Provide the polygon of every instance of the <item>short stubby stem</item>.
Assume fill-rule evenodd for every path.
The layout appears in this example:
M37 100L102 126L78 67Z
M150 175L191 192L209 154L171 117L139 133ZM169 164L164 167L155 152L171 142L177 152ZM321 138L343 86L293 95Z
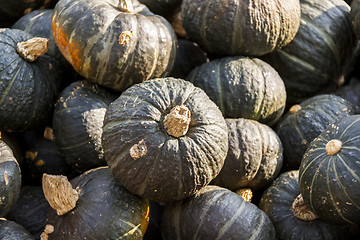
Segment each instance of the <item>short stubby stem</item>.
M49 45L49 39L46 38L36 37L28 40L24 42L21 42L17 43L17 51L19 55L27 61L31 62L35 61L38 57L44 54L48 51Z
M179 137L184 136L187 132L188 131L191 119L191 115L190 111L186 106L182 104L183 105L178 105L172 108L169 114L166 115L163 122L164 126L165 129L168 134L174 137Z
M292 211L295 217L296 217L301 220L306 221L311 221L317 219L318 217L305 203L301 194L299 194L295 199L292 205Z

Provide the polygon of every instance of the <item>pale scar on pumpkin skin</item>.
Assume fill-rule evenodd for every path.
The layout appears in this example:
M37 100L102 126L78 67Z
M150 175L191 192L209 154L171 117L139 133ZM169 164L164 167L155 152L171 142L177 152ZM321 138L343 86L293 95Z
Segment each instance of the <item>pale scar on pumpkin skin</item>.
M139 143L132 146L129 151L131 157L135 160L136 160L146 155L147 153L147 147L143 139Z
M6 170L4 173L5 184L8 185L9 181L8 174Z

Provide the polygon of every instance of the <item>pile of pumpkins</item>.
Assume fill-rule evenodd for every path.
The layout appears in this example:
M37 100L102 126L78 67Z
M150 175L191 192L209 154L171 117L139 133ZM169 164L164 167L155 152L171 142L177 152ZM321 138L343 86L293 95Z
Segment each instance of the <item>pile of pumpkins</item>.
M0 0L0 239L110 240L115 239L245 239L360 239L360 86L359 79L360 0L256 0L250 1L206 0Z

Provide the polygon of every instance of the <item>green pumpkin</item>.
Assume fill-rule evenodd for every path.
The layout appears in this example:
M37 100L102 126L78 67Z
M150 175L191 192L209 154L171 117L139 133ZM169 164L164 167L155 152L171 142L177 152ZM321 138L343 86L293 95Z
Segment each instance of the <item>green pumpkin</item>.
M183 200L170 203L165 206L162 218L162 230L164 238L170 240L175 239L179 240L198 239L217 239L221 240L230 239L244 240L255 239L271 240L276 239L274 227L271 221L267 215L255 205L246 201L239 195L227 189L215 186L207 186L201 190L196 195Z
M247 1L213 0L183 0L181 5L182 17L182 22L187 34L191 40L197 43L206 51L224 56L235 55L260 56L285 46L293 39L298 30L300 23L300 5L299 0L270 0L265 2L261 0Z
M187 81L168 77L150 80L133 86L125 91L108 107L105 117L103 128L102 142L106 160L116 178L131 192L153 201L166 202L183 199L194 194L209 183L220 171L223 166L228 148L228 134L225 120L216 104L210 100L204 91Z
M333 92L336 88L344 82L344 78L348 73L348 61L351 62L352 55L357 42L351 26L350 15L350 6L343 0L300 0L301 10L301 16L300 27L294 39L286 46L262 57L267 62L274 67L284 81L288 97L287 101L289 105L299 103L310 97L320 94Z
M284 170L294 170L299 168L303 155L313 139L317 137L327 126L346 116L355 114L355 109L350 102L338 96L331 94L325 94L321 95L315 96L308 99L299 104L293 105L278 123L275 129L283 144L284 150Z
M22 226L15 222L1 218L0 219L0 239L3 240L35 240L35 238Z
M151 13L145 5L141 4L136 0L61 0L55 5L52 21L52 29L55 42L64 56L78 73L90 81L117 91L121 91L135 84L152 78L165 76L170 72L175 60L177 39L172 27L163 17Z
M245 118L255 120L268 125L274 125L284 112L286 100L286 93L284 83L276 71L267 63L257 58L239 57L223 57L225 58L216 59L201 65L192 70L185 79L204 90L208 95L217 105L221 110L225 118Z
M249 119L226 119L229 135L229 148L224 165L218 176L214 179L213 184L235 191L241 188L249 187L253 189L259 189L271 183L278 175L282 166L283 160L283 150L281 141L275 132L268 126Z
M302 159L299 172L299 182L300 190L306 204L312 209L314 213L325 221L339 224L360 223L360 161L360 140L359 136L360 122L360 115L353 115L345 117L330 125L316 138L312 141Z
M335 92L333 93L349 101L355 108L355 112L356 114L360 114L360 82L356 79L355 78L353 82L352 79L348 84L344 85L341 87Z

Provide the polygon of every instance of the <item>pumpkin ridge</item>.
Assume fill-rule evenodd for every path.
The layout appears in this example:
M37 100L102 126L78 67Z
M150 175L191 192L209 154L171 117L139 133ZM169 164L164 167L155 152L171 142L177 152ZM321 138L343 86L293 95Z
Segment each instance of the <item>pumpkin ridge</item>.
M344 138L344 135L347 133L348 129L356 123L360 121L360 119L356 119L356 120L349 124L347 126L342 133L339 138L340 139ZM344 142L343 144L345 144Z
M243 41L241 37L239 37L239 33L243 31L241 23L240 25L235 24L239 22L239 9L243 9L239 7L242 5L240 4L244 1L234 0L234 5L236 5L235 14L233 24L234 22L233 30L233 34L231 40L231 51L234 52L235 52L236 48L236 44L234 43L238 43L240 45L244 44L243 43Z
M160 46L159 47L160 38L160 34L156 34L158 37L159 41L155 41L156 43L156 45L153 51L154 56L151 69L148 74L146 79L154 78L153 77L153 75L156 69L158 64L159 56L160 50L159 52ZM151 21L152 27L151 29L155 29L156 32L159 33L159 28L153 26L157 24L153 24L155 23ZM156 20L159 21L159 19Z
M24 66L25 62L20 60L18 65L16 66L18 67L13 70L17 69L17 70L15 74L9 83L4 91L3 90L2 97L0 99L0 104L2 104L5 98L8 94L10 91L14 83L17 78L18 75L23 66Z
M208 41L206 41L206 18L206 14L210 6L211 1L207 1L205 4L203 12L203 15L201 17L201 25L200 29L201 29L200 35L202 39L199 41L201 41L201 45L204 45L204 48L209 49L208 51L211 51L208 45ZM203 41L204 39L205 41Z
M320 154L310 162L308 163L306 167L299 176L299 182L301 181L303 176L310 166L314 163L316 163L316 161L320 158L325 156L326 155L325 151L324 153ZM317 149L312 149L315 150Z
M345 160L340 156L342 155L339 155L339 158L345 167L351 174L351 175L357 179L357 181L359 181L360 183L360 177L357 175L356 174L352 169L351 167L347 165Z
M218 76L217 77L218 81L217 79L218 92L219 104L220 105L219 107L223 114L224 116L225 109L224 102L224 98L222 97L224 94L223 88L222 79L226 79L226 77L222 78L222 75L226 73L220 70L225 68L221 68L221 64L222 65L224 66L224 62L222 57L219 62L220 63L216 65L217 67L217 68L216 72Z
M265 104L265 100L266 94L268 88L266 87L267 85L268 80L265 74L266 69L264 69L262 65L260 65L253 59L250 60L256 65L258 69L260 69L261 74L264 81L260 81L263 82L263 91L258 91L262 93L262 97L257 97L261 99L261 101L258 106L258 109L255 111L256 113L255 119L260 119L261 121L262 117L261 114ZM273 108L273 105L272 106Z

